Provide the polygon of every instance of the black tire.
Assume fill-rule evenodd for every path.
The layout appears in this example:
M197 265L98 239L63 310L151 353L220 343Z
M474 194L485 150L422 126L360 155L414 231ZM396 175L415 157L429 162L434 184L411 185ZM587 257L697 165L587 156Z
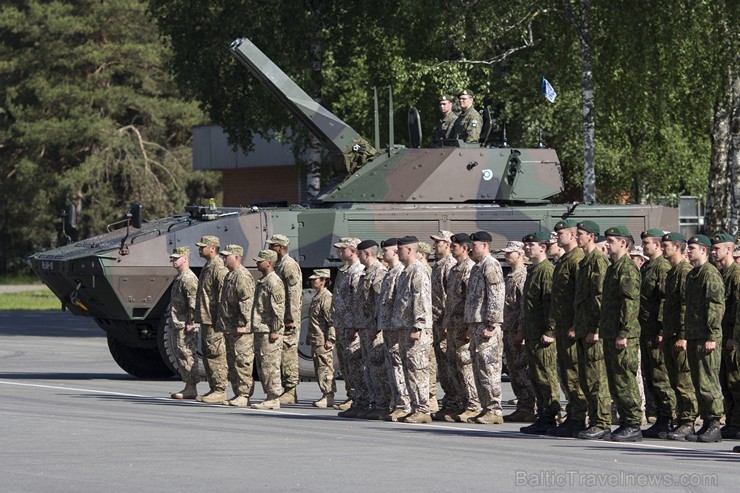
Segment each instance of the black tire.
M125 371L133 376L141 378L167 378L173 376L173 371L170 367L166 365L160 354L159 350L155 348L134 348L123 344L108 334L107 340L110 353L117 364Z
M178 364L175 354L175 348L176 342L174 332L171 327L169 321L169 317L165 317L159 327L157 333L157 342L160 354L163 361L171 370L173 374L180 375ZM199 335L196 353L196 361L201 379L205 379L205 372L202 359L201 339Z

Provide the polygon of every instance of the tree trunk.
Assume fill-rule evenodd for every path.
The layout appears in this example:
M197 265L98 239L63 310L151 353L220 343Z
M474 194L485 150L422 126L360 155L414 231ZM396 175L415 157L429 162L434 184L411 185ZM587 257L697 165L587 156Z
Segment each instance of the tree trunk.
M594 118L595 107L594 102L594 85L591 48L590 43L590 8L591 0L581 0L580 52L581 56L582 79L583 115L584 154L583 199L585 203L596 203L595 153L594 138L595 125Z
M732 167L730 165L730 130L731 80L731 72L728 67L725 86L721 96L715 104L713 119L713 125L711 137L711 152L705 222L705 230L707 234L712 235L721 232L729 231L732 205L731 194L733 187L731 180Z
M732 77L731 104L730 141L729 164L731 171L731 189L732 193L730 231L734 236L740 234L740 74L735 70ZM740 62L740 56L736 55L736 68Z

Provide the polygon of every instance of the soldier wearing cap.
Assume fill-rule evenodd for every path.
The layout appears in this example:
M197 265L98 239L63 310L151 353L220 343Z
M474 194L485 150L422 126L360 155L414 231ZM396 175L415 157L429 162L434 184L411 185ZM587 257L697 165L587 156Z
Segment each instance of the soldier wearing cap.
M267 241L269 248L277 253L278 260L274 267L275 272L283 282L286 291L285 296L286 303L285 312L285 331L283 335L283 345L281 367L281 377L283 392L279 399L282 404L297 404L297 386L299 382L298 355L298 343L300 328L303 282L301 269L297 261L288 255L289 238L285 235L275 234Z
M547 251L547 255L556 266L557 264L565 253L564 249L559 245L557 235L555 231L551 231L549 237L549 241Z
M709 260L711 240L705 235L698 234L690 237L688 241L688 253L689 261L694 267L686 277L686 303L685 326L688 360L692 380L698 400L698 408L703 420L702 428L698 432L687 435L685 440L705 442L716 442L721 440L721 431L719 421L723 412L722 395L719 380L719 373L722 343L722 322L725 309L724 285L721 274Z
M722 430L722 437L728 439L740 439L740 360L737 355L738 347L734 332L738 330L736 326L737 314L740 309L740 266L734 262L733 255L735 238L731 235L726 233L721 233L711 237L712 249L711 254L722 275L725 291L725 310L722 322L722 338L724 342L721 353L720 382L724 396L726 423Z
M609 252L613 263L608 267L604 279L601 315L599 324L601 337L604 341L604 356L610 388L619 413L620 427L611 434L612 441L642 441L642 434L640 424L642 420L641 401L637 381L637 374L639 362L639 348L640 326L638 319L641 280L638 268L630 259L628 253L633 245L630 233L625 226L619 225L605 230Z
M443 420L452 403L454 408L459 407L459 396L455 394L455 389L452 385L452 373L454 369L449 366L446 354L447 350L447 336L442 325L446 308L446 290L448 274L456 262L450 251L452 232L441 230L435 235L429 236L433 241L432 247L435 254L435 261L431 277L432 300L433 340L433 351L430 351L430 409L433 413L433 419ZM438 409L436 397L436 373L440 383L445 395L443 409Z
M641 360L646 392L654 397L656 405L656 423L642 432L645 438L666 438L671 429L671 424L676 406L676 396L670 382L661 348L663 339L663 308L665 296L665 284L671 265L664 257L661 243L664 232L656 228L651 228L641 233L642 251L649 260L642 266L642 280L640 290L640 303L638 319L641 327L640 342Z
M482 122L482 116L477 112L473 106L474 102L474 95L471 90L465 89L458 94L458 100L461 111L456 120L454 125L456 138L462 140L467 143L477 143L480 136Z
M196 294L195 317L196 322L200 324L201 336L201 346L203 350L203 361L207 380L210 388L209 392L202 396L198 396L196 400L208 403L221 403L226 400L225 388L228 382L228 367L225 348L224 335L215 329L218 315L219 294L223 285L224 279L228 271L218 253L220 244L219 238L215 236L204 236L196 244L199 249L199 255L207 261L201 270Z
M383 419L388 413L388 381L385 364L385 349L382 332L378 330L377 315L377 303L380 293L382 282L388 270L377 260L379 245L373 240L363 240L357 247L359 261L365 268L361 274L355 299L356 312L355 317L355 324L359 331L362 358L356 361L362 366L357 370L363 373L362 385L357 385L355 389L355 401L358 412L358 417L364 417L370 419Z
M251 330L251 314L254 297L255 282L253 276L242 264L243 249L240 245L230 244L220 251L224 264L228 271L224 279L219 298L218 320L216 330L224 335L225 348L228 370L228 378L235 396L230 400L224 400L223 404L241 407L248 407L248 401L253 389L254 340Z
M453 101L452 96L446 94L439 96L438 105L441 115L435 126L432 137L432 142L434 146L439 146L443 145L445 140L455 139L455 122L457 118L457 114L453 110Z
M199 380L198 366L195 356L197 347L198 329L195 319L195 308L198 279L189 267L189 247L179 247L174 249L173 253L169 256L173 266L177 272L170 291L169 323L175 334L175 355L179 372L185 386L182 391L170 394L173 399L194 399L198 396L196 387Z
M578 439L609 439L611 435L611 419L610 406L611 400L604 361L604 349L599 336L604 278L609 262L600 249L596 248L596 239L600 233L600 227L594 222L587 219L576 224L576 244L584 251L584 258L580 261L576 281L574 301L574 314L573 329L568 331L568 338L575 337L578 353L579 375L581 379L581 386L588 402L589 428L578 433Z
M352 388L348 378L343 378L345 390L347 398L342 403L335 403L333 407L338 410L346 410L351 406L354 389ZM336 355L339 369L342 375L347 375L344 362L344 353L342 349L343 345L342 338L342 331L337 331ZM335 287L340 285L343 277L349 266L348 260L342 260L343 264L338 270L334 282ZM355 241L359 244L359 239L347 237L341 237L339 243L346 243ZM332 301L332 315L336 313L335 307L336 301L336 287ZM337 247L337 256L341 257Z
M535 414L536 394L529 374L527 352L524 346L521 331L524 286L527 276L527 270L524 263L525 256L523 243L519 241L509 241L506 247L501 250L510 268L505 280L504 316L502 327L503 341L503 350L506 357L508 374L510 378L512 389L516 398L516 410L511 414L503 417L505 422L534 422L536 418Z
M464 320L467 325L473 369L476 376L478 394L482 411L480 415L467 421L483 424L503 424L503 416L501 401L502 331L505 281L499 261L490 255L490 245L492 238L488 232L480 231L471 235L472 248L471 257L476 263L471 271L466 302Z
M629 254L630 258L641 271L646 262L650 259L644 252L642 245L636 245L630 250Z
M669 261L671 268L666 275L665 288L665 297L663 305L663 332L662 349L665 360L666 371L676 398L676 414L677 424L674 429L667 434L667 438L673 440L684 440L687 435L694 433L694 425L697 415L697 403L688 363L687 346L684 323L686 310L685 289L686 277L693 267L684 257L686 246L686 239L679 233L673 232L664 235L662 239L663 255Z
M252 323L251 328L254 335L254 348L255 354L259 355L257 366L259 376L266 397L264 401L250 406L256 409L280 409L280 403L279 397L282 393L281 370L285 313L286 306L285 297L285 287L281 279L274 271L274 266L278 260L277 252L270 250L262 250L254 260L257 264L257 268L263 276L256 284L252 314Z
M429 263L429 256L433 251L431 245L425 242L419 242L418 244L417 257L426 270L427 274L431 276L432 271L432 267Z
M330 269L316 269L309 278L312 288L317 291L312 299L309 309L309 319L308 340L312 348L312 356L316 378L322 394L322 398L312 403L314 407L323 408L332 407L334 403L334 396L336 389L334 377L333 350L336 338L332 315L332 294L327 288L330 282Z
M431 423L429 404L429 353L432 343L431 282L430 277L417 257L418 239L414 236L406 236L398 239L399 259L405 268L397 280L391 324L393 329L399 331L399 342L403 366L411 403L411 414L397 420L408 423Z

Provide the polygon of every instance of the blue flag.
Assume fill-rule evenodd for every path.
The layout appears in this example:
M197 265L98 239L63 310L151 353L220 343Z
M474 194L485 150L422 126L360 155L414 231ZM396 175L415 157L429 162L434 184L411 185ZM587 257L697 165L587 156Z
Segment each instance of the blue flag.
M545 97L552 103L555 101L557 94L552 86L548 80L543 76L542 79L542 92Z

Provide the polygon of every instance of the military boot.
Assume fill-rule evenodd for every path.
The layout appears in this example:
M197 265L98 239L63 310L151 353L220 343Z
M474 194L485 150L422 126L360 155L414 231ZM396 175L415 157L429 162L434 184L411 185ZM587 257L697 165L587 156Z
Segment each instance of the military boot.
M359 407L354 406L350 407L350 408L340 412L337 414L339 417L346 418L357 418L360 411Z
M384 418L387 422L388 421L396 422L410 414L410 411L402 409L396 409Z
M319 408L329 408L334 406L334 393L327 393L322 396L322 398L312 403L313 406Z
M698 435L705 433L707 429L709 422L709 420L705 420L699 430L692 433L686 435L685 438L686 441L695 442L699 441L698 440Z
M409 423L420 424L431 423L432 419L430 415L426 413L423 413L418 411L399 419L400 422Z
M369 410L365 416L365 419L372 420L383 420L388 413L384 408L374 408Z
M585 420L575 420L574 418L573 423L573 428L571 436L573 438L578 438L578 434L582 431L586 430L586 427ZM562 435L557 435L560 436Z
M431 397L430 396L428 405L429 405L430 412L435 412L439 411L439 404L436 398L437 397Z
M679 424L675 429L667 434L666 438L670 440L684 441L688 435L693 435L695 430L693 422L684 421Z
M621 426L618 430L611 434L611 440L618 442L635 442L642 441L643 435L639 424L632 424L630 425L625 425Z
M548 430L556 426L555 419L551 418L541 417L534 423L528 426L522 427L520 428L520 432L525 434L534 435L543 435L547 434Z
M264 410L273 410L280 409L280 402L277 396L270 398L269 396L264 401L256 404L251 404L251 408L255 409Z
M593 426L589 428L578 433L578 438L591 440L600 439L609 440L611 437L611 428L601 428L597 426Z
M219 404L223 403L226 399L226 393L223 391L210 391L204 395L196 397L196 400L200 402L212 404Z
M724 426L721 430L721 435L723 439L740 439L740 428L730 425L728 426Z
M353 402L351 398L347 399L341 403L335 403L332 408L342 411L347 410L351 407Z
M716 419L708 420L707 427L703 433L697 434L697 442L707 443L722 442L722 437L719 420Z
M572 437L574 428L574 421L569 416L566 420L555 428L552 428L546 432L549 436L566 437Z
M511 422L534 423L537 421L537 416L533 412L523 409L519 409L508 415L504 416L504 422Z
M297 404L297 392L295 387L291 387L285 389L283 393L279 398L280 404Z
M493 412L487 412L474 418L468 420L469 423L486 424L503 424L504 422L503 416L494 414Z
M247 396L243 395L239 395L227 401L228 405L236 407L248 407L249 405L249 399Z
M469 419L477 417L481 412L481 410L470 410L466 409L466 410L454 417L456 422L461 422L466 423Z
M670 426L671 418L663 416L658 416L655 423L651 427L647 429L642 431L642 436L645 438L655 438L666 439L668 434L671 430Z
M195 383L186 383L184 388L182 391L171 394L171 398L176 399L183 399L192 400L196 399L198 395Z

